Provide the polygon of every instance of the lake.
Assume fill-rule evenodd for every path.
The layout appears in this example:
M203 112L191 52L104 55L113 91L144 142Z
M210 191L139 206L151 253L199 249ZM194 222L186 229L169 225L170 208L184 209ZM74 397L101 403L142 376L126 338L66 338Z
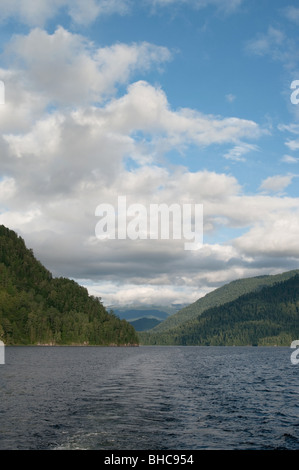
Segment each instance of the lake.
M17 450L43 449L58 450L68 449L163 450L202 450L209 449L238 450L299 449L299 365L292 364L290 358L292 350L286 347L211 347L144 346L128 348L124 347L5 347L5 364L0 365L0 449Z

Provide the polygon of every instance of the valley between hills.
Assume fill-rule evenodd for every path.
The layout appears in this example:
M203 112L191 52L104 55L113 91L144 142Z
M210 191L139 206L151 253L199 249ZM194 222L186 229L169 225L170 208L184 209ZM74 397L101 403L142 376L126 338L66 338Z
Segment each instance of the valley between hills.
M4 226L0 226L0 339L7 345L87 345L120 346L155 345L244 346L290 346L291 342L299 337L299 270L294 270L274 275L267 275L235 280L216 289L189 305L174 305L167 308L159 306L141 307L126 307L111 309L105 307L99 298L89 295L87 290L72 280L65 278L55 278L35 257L32 250L27 248L24 240L13 231Z

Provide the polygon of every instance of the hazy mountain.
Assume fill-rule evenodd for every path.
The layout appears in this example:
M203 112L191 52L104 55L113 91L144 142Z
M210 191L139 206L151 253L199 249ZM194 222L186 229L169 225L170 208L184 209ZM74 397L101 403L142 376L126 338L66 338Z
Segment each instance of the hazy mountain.
M142 317L142 318L132 321L130 321L131 325L135 328L136 331L145 331L151 329L155 326L160 323L158 319L152 318Z
M158 320L159 322L164 320L168 318L169 314L168 312L156 309L148 308L141 309L137 308L118 309L117 308L113 309L112 308L113 313L119 317L119 318L124 319L130 322L135 321L142 318L149 318Z
M175 314L183 305L179 304L174 304L170 306L143 305L123 306L122 307L116 306L117 307L110 306L112 312L120 318L126 320L133 325L136 331L143 331L151 329L167 318L171 315Z

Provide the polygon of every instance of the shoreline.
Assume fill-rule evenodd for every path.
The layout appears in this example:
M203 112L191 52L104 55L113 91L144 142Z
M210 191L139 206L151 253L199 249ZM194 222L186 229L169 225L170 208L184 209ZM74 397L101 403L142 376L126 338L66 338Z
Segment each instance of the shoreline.
M78 343L70 344L55 344L45 343L42 343L38 344L8 344L4 346L7 347L138 347L141 345L137 344L85 344Z

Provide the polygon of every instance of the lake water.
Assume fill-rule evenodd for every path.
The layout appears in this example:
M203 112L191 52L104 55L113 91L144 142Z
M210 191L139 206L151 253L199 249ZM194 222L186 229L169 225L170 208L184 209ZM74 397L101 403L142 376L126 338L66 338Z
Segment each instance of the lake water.
M5 347L5 364L0 366L0 449L30 450L34 449L165 450L169 449L184 450L218 449L222 450L299 449L299 365L292 364L290 358L292 350L288 348L232 347L148 347L131 348L81 347Z

